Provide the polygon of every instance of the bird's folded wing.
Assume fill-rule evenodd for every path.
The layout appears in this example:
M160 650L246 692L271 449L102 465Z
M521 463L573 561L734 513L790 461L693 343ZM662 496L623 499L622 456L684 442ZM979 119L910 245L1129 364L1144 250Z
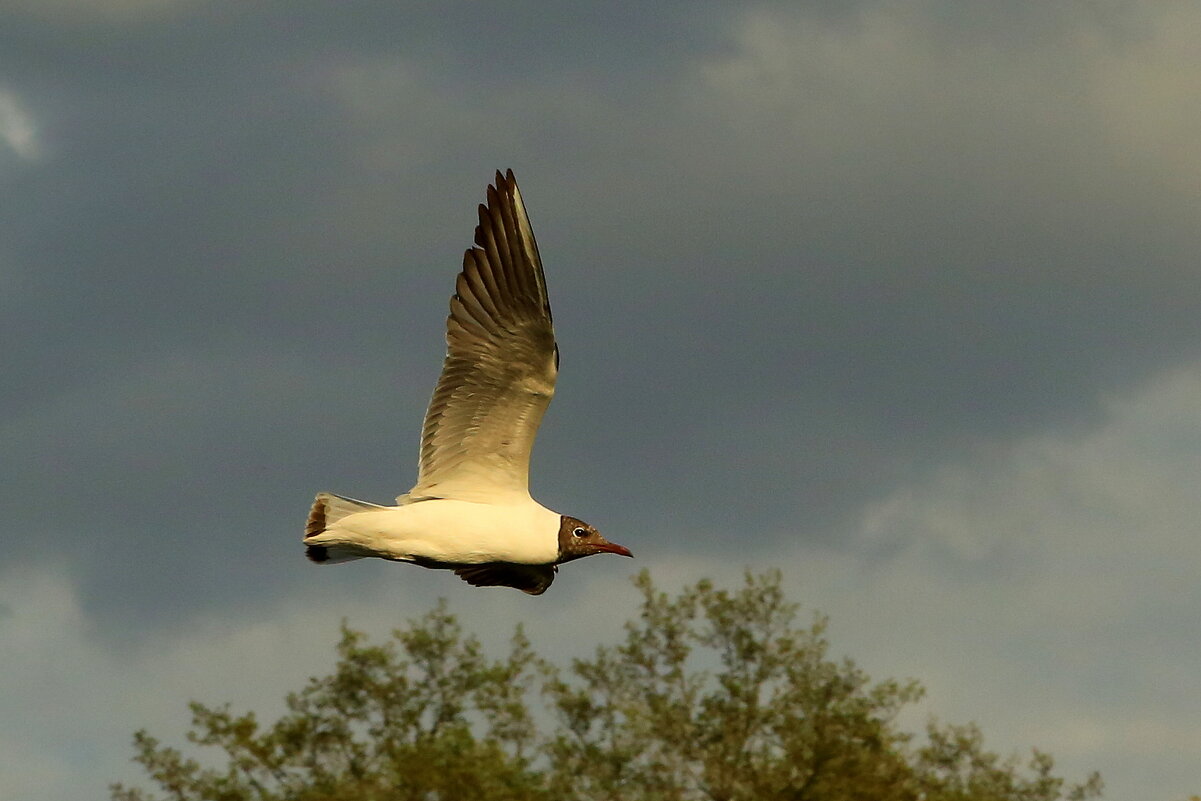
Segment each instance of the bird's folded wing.
M529 460L537 429L554 392L558 357L545 281L535 239L512 171L487 188L487 206L480 205L474 247L467 250L451 301L447 327L448 354L424 421L418 482L407 498L451 498L492 503L510 497L528 497Z
M556 570L555 565L532 565L508 563L490 563L486 564L461 567L454 570L455 574L473 586L505 586L519 589L528 594L541 595L553 582Z

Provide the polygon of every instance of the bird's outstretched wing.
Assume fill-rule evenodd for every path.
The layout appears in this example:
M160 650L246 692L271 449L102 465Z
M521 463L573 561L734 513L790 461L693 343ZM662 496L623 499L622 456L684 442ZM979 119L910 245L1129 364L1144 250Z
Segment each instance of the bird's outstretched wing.
M475 232L475 247L467 250L451 301L447 327L448 354L423 424L418 482L405 499L442 498L489 502L528 497L529 459L539 425L554 392L558 358L544 276L533 232L512 171L503 176L497 171L495 185L487 188L487 205L479 206L479 223Z

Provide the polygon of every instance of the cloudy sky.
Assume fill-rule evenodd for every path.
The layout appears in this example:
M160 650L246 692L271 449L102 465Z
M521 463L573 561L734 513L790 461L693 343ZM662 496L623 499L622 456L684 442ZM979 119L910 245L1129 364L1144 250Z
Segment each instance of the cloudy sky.
M1111 798L1176 801L1201 790L1201 588L1201 198L1200 7L1184 0L750 2L405 4L389 0L0 0L0 478L5 504L0 571L0 782L15 799L103 798L109 780L139 780L128 738L137 727L179 742L190 698L277 713L283 693L329 668L339 619L381 635L447 597L471 629L488 636L526 620L541 651L562 658L614 638L637 601L627 576L646 566L664 586L780 566L793 599L831 615L833 647L878 677L919 677L931 695L913 719L976 720L996 750L1047 749L1071 778L1101 769ZM547 505L589 520L640 557L575 563L542 598L470 587L444 574L375 562L319 570L303 560L298 538L314 492L325 489L383 502L412 485L420 420L441 363L446 302L492 171L509 167L518 175L543 253L563 359L558 391L535 452L533 491Z

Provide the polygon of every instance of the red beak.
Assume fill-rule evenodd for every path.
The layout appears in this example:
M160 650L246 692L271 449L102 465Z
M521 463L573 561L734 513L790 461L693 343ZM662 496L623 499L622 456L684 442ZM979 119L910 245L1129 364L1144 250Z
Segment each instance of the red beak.
M626 547L613 543L606 542L596 546L599 550L633 558L633 555Z

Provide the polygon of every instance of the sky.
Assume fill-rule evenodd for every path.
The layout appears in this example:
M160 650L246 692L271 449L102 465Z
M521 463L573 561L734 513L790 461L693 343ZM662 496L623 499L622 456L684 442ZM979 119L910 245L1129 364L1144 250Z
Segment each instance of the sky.
M995 751L1048 750L1069 779L1100 769L1111 799L1178 801L1201 790L1201 588L1201 188L1201 52L1195 46L1201 8L1192 2L905 0L890 2L439 3L202 0L0 0L0 481L6 503L0 576L0 784L28 801L105 797L109 781L140 781L129 739L137 728L181 744L191 699L278 714L284 694L332 668L339 620L380 636L429 610L440 596L487 643L524 621L539 651L560 661L616 639L638 600L627 578L643 567L666 589L779 566L791 599L831 616L831 646L877 678L918 677L929 693L911 720L977 721ZM515 170L540 244L562 357L558 388L535 449L531 490L545 505L587 520L638 557L571 563L544 597L472 588L444 573L378 561L317 569L303 558L300 537L310 501L322 489L384 503L414 483L420 422L441 365L447 298L495 169Z

